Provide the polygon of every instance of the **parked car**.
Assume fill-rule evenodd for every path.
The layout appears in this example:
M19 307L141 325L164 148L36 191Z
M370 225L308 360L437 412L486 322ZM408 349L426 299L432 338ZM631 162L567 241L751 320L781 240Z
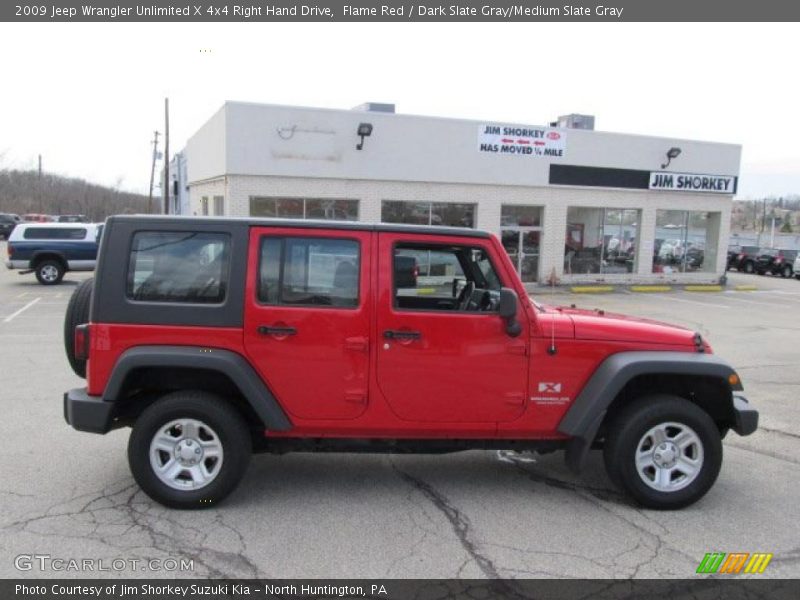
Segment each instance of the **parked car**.
M687 270L696 270L701 269L704 261L704 257L705 245L701 243L692 243L688 248L686 252L686 266Z
M114 216L106 222L95 279L80 283L69 300L64 325L66 355L76 374L87 379L86 386L69 390L63 396L65 420L77 430L98 433L131 426L127 457L136 482L152 498L172 508L205 508L217 504L239 484L253 452L325 451L442 453L473 449L564 450L568 466L578 473L592 448L602 448L609 478L645 507L671 509L691 505L710 489L721 470L723 437L731 430L747 436L757 429L758 414L743 396L740 375L713 352L701 333L648 320L532 302L499 240L489 233L468 229L315 221ZM431 254L415 283L427 292L410 294L396 282L412 285L410 261L395 260L408 251ZM452 277L459 284L430 287L422 273ZM80 463L79 448L70 458Z
M7 268L19 270L21 274L35 273L38 281L44 285L52 285L60 283L66 271L89 271L95 268L99 241L103 228L103 224L37 223L23 223L16 226L8 240L7 249L8 258L6 262Z
M755 273L755 261L760 249L756 246L741 246L740 250L733 259L729 258L729 268L734 268L740 272L751 273Z
M8 239L13 230L22 220L17 214L0 213L0 239Z
M741 252L742 246L738 245L732 245L728 247L727 253L726 270L731 270L729 269L735 268L735 262L737 257Z
M56 222L67 223L88 223L89 219L84 215L60 215L56 218Z
M798 253L798 255L795 259L793 265L793 270L795 277L795 278L800 280L800 253Z
M797 256L797 251L777 249L764 248L760 250L755 263L755 269L758 274L763 275L768 273L774 275L779 275L786 278L790 277L794 274L793 265L794 261Z
M25 222L32 222L45 223L54 221L53 217L50 215L35 213L30 213L22 215L22 220Z

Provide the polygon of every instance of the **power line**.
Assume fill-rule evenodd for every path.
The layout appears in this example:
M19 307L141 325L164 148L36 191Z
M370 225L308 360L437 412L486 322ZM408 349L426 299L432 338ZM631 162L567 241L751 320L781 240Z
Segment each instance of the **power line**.
M161 134L157 131L154 131L152 161L150 183L149 189L148 208L148 213L153 213L153 191L154 179L155 167L157 156L158 136Z

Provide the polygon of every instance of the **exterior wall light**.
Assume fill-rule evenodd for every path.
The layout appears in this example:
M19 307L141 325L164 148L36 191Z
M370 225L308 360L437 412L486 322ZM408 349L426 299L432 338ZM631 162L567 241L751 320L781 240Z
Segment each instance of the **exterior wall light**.
M370 123L360 123L357 130L357 135L360 136L360 143L357 144L356 149L361 150L363 149L364 141L364 137L370 137L374 126Z
M671 147L666 154L667 158L667 162L661 165L661 168L664 169L668 167L672 159L677 158L682 152L681 148L677 147Z

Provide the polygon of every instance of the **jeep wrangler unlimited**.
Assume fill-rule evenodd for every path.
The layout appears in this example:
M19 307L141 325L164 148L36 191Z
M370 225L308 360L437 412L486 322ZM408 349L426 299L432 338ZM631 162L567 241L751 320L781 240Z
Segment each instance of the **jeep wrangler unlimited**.
M64 394L64 419L77 430L100 433L131 425L127 456L133 476L146 494L169 507L206 508L227 497L243 476L252 452L325 451L449 452L469 449L564 450L568 466L578 472L592 448L602 449L609 478L645 507L668 509L691 505L708 491L721 471L722 439L730 429L747 436L757 428L758 413L744 399L739 375L695 332L651 321L572 308L539 305L529 298L499 240L487 233L466 229L305 221L118 216L108 219L94 279L83 282L73 294L65 318L66 351L72 367L88 384Z

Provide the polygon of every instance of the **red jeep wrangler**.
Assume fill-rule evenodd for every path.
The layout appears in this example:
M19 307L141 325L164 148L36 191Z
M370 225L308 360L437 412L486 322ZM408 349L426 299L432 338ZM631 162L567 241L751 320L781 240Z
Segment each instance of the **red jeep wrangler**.
M757 428L758 413L744 399L739 375L695 332L655 322L592 311L539 305L529 298L500 242L487 232L460 229L330 222L121 216L108 219L94 279L86 281L74 292L65 319L66 352L76 373L87 378L87 386L64 394L64 418L77 430L101 433L130 424L129 464L137 483L154 499L171 507L198 508L213 505L232 491L243 475L252 452L325 451L447 452L471 449L564 450L568 465L578 472L591 448L602 448L609 477L641 504L655 508L679 508L700 499L714 483L722 464L722 439L730 429L747 436Z

